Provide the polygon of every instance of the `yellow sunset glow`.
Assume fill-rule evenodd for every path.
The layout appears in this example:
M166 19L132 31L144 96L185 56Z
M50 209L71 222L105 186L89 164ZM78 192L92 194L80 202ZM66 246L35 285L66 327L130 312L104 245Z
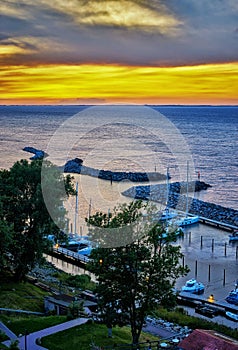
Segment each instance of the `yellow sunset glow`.
M10 56L14 54L24 53L25 50L20 47L18 47L14 45L1 45L0 48L0 55L6 55Z
M45 65L33 67L27 66L5 66L0 72L1 83L0 88L1 97L0 104L8 103L12 104L23 103L41 104L46 103L79 103L87 103L87 99L97 99L104 103L123 103L180 104L238 104L238 62L234 63L213 64L194 66L172 67L135 67L108 65Z

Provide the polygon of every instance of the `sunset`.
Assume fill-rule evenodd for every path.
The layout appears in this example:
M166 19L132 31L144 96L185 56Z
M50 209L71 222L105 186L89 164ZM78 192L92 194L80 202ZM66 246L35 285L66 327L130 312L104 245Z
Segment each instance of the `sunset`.
M92 1L88 2L73 0L68 3L60 0L49 3L43 0L35 1L28 0L16 1L1 1L0 72L1 104L86 104L125 103L148 104L237 104L238 78L238 54L237 2L233 0L212 3L208 1L190 1L187 7L187 1L112 1Z
M1 89L1 104L38 104L42 103L49 104L71 104L123 103L173 104L233 104L237 103L238 79L238 64L233 64L201 65L193 66L161 68L157 67L135 67L107 65L48 65L32 67L18 66L4 67L4 72L0 73L2 82Z
M238 220L237 141L238 119L238 0L0 0L0 287L0 349L25 350L164 350L203 350L207 349L238 350Z

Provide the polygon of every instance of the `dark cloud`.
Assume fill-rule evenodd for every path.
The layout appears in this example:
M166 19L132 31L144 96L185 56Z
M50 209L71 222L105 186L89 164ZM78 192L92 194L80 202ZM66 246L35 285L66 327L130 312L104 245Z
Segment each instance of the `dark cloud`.
M28 0L21 0L18 6L19 16L17 16L17 6L11 8L12 14L1 14L0 22L2 44L13 44L27 51L8 58L8 63L13 64L26 62L30 64L43 63L95 63L137 65L157 65L162 66L204 63L209 62L238 61L238 47L237 34L238 11L237 0L219 0L215 1L205 0L150 0L135 0L108 2L112 4L127 4L123 13L118 12L122 7L114 8L105 5L105 1L92 1L72 0L69 4L62 0L56 0L52 3L42 0L35 2ZM138 11L138 17L131 12L133 8ZM112 22L117 13L120 18ZM0 58L0 64L4 64L4 58ZM4 5L9 3L3 0ZM171 21L169 26L167 21Z

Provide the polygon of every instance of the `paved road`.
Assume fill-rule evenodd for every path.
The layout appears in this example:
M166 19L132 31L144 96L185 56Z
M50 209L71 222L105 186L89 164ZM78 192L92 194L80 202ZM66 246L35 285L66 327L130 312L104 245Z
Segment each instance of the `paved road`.
M41 346L36 344L36 339L42 338L49 335L80 325L85 323L89 320L86 318L79 318L54 326L27 335L26 340L24 336L18 337L12 332L2 323L0 321L0 330L3 330L10 339L2 343L9 347L12 339L13 340L19 340L19 346L21 350L47 350L47 349ZM27 345L26 347L25 345L25 340Z

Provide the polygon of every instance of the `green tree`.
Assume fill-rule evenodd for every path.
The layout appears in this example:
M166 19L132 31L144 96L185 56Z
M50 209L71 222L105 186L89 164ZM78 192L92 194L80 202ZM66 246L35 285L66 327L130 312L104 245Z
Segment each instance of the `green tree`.
M0 272L6 267L8 256L9 247L11 242L12 234L12 227L11 225L9 226L4 219L2 204L1 199L0 197Z
M45 238L49 233L57 234L59 231L59 224L65 220L65 211L63 208L63 200L69 195L74 193L70 177L64 178L57 168L49 162L44 162L44 166L48 169L48 173L44 172L45 179L41 177L42 160L33 160L31 163L26 160L22 160L15 163L10 170L4 170L0 171L0 194L2 205L2 216L7 227L12 229L11 240L7 250L8 262L14 271L17 280L22 280L27 273L35 264L41 260L43 251L46 251L49 241ZM48 184L47 192L49 198L53 197L54 202L52 206L54 210L54 218L58 218L58 222L52 219L45 204L45 200L43 196L42 185ZM55 197L55 192L63 181L65 184L65 190Z
M187 266L183 267L180 262L183 255L180 251L180 247L172 244L176 238L174 232L170 232L165 236L165 228L158 223L149 220L140 225L138 221L145 206L140 202L133 202L128 205L124 205L115 211L113 215L108 219L102 214L98 213L90 218L88 222L91 226L92 238L95 230L98 242L105 243L106 230L109 236L120 233L121 237L121 242L128 242L128 226L135 230L134 235L130 231L130 240L133 236L136 239L128 244L106 248L102 245L92 251L91 256L92 259L88 267L96 276L99 283L96 288L99 298L99 308L104 321L109 328L115 324L122 325L129 323L131 327L132 339L134 345L138 343L145 318L150 312L156 309L159 305L170 306L175 303L175 297L173 289L176 281L179 277L185 275L188 271ZM121 230L115 231L110 229L110 225L114 228L117 224ZM147 209L147 218L151 216L151 212ZM114 237L117 244L118 242L118 237ZM98 225L105 230L100 231ZM112 242L112 236L109 241ZM100 232L102 233L101 239Z

